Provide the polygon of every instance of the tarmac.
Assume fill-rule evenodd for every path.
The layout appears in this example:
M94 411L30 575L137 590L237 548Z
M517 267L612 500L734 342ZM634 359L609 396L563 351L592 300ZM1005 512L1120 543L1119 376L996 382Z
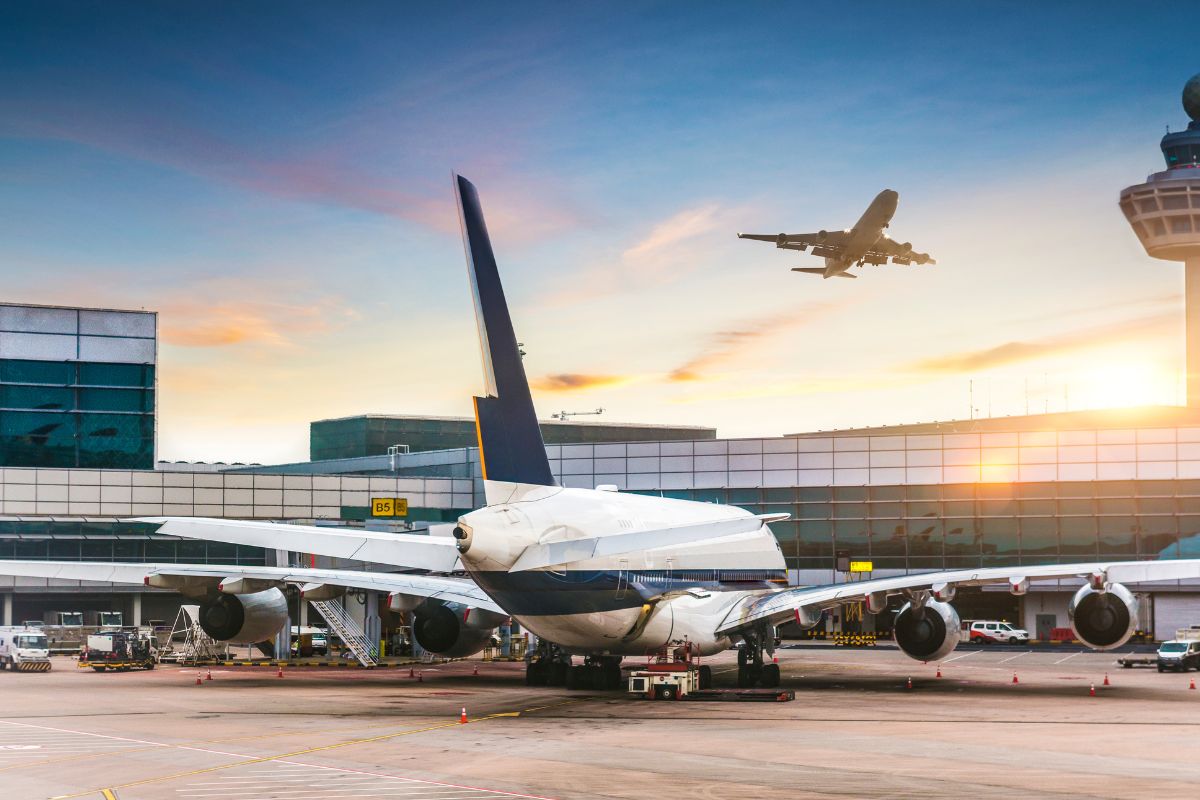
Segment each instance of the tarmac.
M244 667L193 668L163 666L150 672L102 673L76 669L70 658L56 658L52 673L0 673L0 794L5 798L117 798L124 800L383 798L459 800L512 797L585 798L964 798L1191 796L1195 791L1200 691L1187 688L1194 676L1115 667L1115 653L1094 653L1078 647L959 649L939 665L915 663L890 646L860 649L800 646L779 651L784 686L795 691L795 701L778 703L650 702L620 693L525 687L521 663L465 661L420 667L420 681L405 670L339 670L287 667L281 679L274 670ZM737 666L733 652L710 659L718 686L732 686Z

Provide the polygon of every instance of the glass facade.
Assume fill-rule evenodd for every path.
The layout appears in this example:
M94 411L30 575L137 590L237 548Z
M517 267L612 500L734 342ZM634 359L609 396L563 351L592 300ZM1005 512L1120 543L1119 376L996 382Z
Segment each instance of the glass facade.
M195 564L207 563L252 566L266 566L265 551L261 548L198 540L187 540L154 536L158 524L94 521L0 520L0 559L123 562L153 562Z
M8 466L152 469L154 465L155 407L155 365L139 364L0 359L0 464Z
M646 491L642 494L738 505L756 513L787 512L792 519L771 524L791 570L832 570L839 550L852 559L872 560L876 570L928 570L1061 563L1102 559L1126 560L1200 557L1200 480L1125 480L1103 481L678 490Z

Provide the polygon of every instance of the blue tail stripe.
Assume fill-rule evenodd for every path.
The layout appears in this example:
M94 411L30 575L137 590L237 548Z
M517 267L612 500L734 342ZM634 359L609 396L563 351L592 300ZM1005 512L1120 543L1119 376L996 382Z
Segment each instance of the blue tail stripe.
M460 176L454 178L460 207L462 228L476 309L488 396L476 399L476 415L484 479L550 486L556 485L550 468L523 366L477 191L471 182Z

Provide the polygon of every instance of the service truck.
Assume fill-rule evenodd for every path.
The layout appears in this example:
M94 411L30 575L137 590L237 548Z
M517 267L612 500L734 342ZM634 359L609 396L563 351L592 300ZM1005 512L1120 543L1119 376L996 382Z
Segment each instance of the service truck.
M136 628L116 629L88 635L86 644L81 651L77 665L81 668L90 668L99 673L110 669L117 671L127 671L131 669L153 669L157 658L156 640L146 631L142 631Z
M39 629L21 626L0 627L0 669L9 669L24 672L48 672L51 668L47 636Z

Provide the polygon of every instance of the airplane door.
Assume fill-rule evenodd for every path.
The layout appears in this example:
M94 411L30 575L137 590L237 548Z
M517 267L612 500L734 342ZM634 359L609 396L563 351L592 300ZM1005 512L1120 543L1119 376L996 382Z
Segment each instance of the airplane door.
M617 600L621 600L625 597L628 587L628 568L629 564L628 559L620 559L618 565L617 586L615 596Z

